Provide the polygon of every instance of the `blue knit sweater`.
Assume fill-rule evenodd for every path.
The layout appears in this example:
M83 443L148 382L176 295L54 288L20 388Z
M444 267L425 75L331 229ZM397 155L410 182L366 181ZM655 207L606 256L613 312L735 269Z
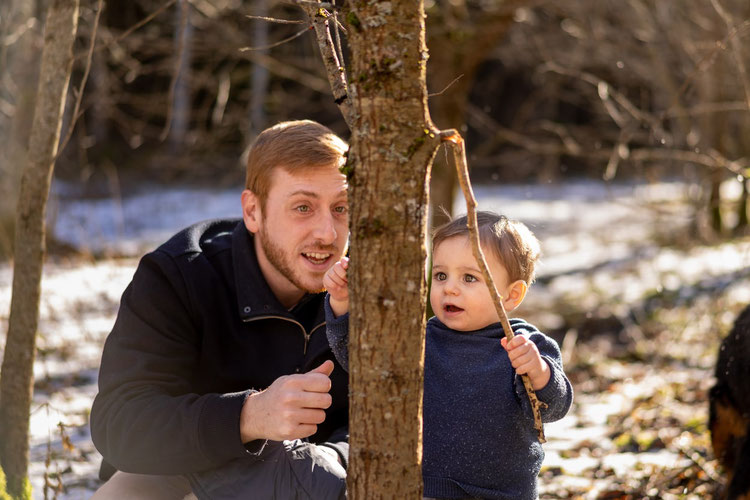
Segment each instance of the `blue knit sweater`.
M508 500L532 500L537 498L537 478L544 455L536 433L530 404L520 377L516 375L500 340L504 333L499 322L473 332L456 332L434 317L428 321L426 332L423 415L423 469L424 497L459 498L473 497ZM549 406L542 411L542 419L546 422L558 420L566 414L572 402L573 390L563 371L560 351L556 342L521 319L510 319L511 326L516 334L524 335L534 342L551 370L550 382L536 393L538 398ZM348 369L348 314L335 319L326 298L327 334L332 350L342 366Z

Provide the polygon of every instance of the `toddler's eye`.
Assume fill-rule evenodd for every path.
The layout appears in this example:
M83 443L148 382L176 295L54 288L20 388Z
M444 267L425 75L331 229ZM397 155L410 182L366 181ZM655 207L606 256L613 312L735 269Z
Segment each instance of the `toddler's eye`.
M468 283L470 283L478 281L478 279L474 276L470 274L466 274L464 277L464 281Z
M444 281L447 277L445 273L441 272L436 272L434 275L434 279L438 281Z

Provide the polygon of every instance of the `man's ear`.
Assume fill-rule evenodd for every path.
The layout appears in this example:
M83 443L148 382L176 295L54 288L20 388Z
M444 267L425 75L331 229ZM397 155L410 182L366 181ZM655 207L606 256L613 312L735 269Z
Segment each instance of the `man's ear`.
M262 219L261 206L260 201L256 195L256 194L249 190L245 189L241 195L241 199L243 218L244 223L248 231L256 234L260 229L260 224Z
M526 282L522 280L517 280L509 286L507 295L504 299L503 305L507 311L511 311L518 307L524 299L528 289L528 286Z

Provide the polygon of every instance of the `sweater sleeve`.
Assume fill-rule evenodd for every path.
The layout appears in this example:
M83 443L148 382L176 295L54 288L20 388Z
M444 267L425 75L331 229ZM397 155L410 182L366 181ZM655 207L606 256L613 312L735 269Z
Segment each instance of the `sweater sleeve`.
M325 311L326 329L326 333L330 347L339 364L348 372L348 351L349 329L349 314L347 313L336 318L330 306L330 295L326 294L324 307Z
M541 356L547 363L551 372L549 381L544 387L536 391L536 395L540 401L548 405L541 409L542 422L552 422L562 419L567 413L572 403L573 397L573 388L563 369L561 352L555 340L540 332L531 325L523 323L514 327L514 332L526 336L536 344ZM516 375L516 382L517 392L522 395L524 400L528 401L524 386L520 376Z
M131 283L123 294L117 320L105 344L99 376L99 392L94 401L91 414L92 439L106 461L124 472L159 474L181 474L215 467L233 458L255 455L241 443L239 427L241 408L250 391L225 394L197 394L192 392L193 373L200 347L200 334L191 315L190 300L180 274L170 256L157 251L142 258Z

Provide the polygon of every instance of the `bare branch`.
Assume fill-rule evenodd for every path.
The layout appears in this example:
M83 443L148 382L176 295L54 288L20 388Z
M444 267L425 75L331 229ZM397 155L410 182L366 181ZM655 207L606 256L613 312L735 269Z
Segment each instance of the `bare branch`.
M464 74L460 75L454 79L439 92L435 93L428 94L428 97L440 96L444 93L464 76Z
M345 68L345 63L343 53L340 36L339 30L340 26L343 31L343 28L338 20L337 10L335 7L335 0L332 0L334 7L332 11L333 14L334 24L335 44L340 66Z
M305 27L304 29L286 38L268 45L256 47L246 47L240 48L240 51L258 51L270 49L284 44L293 40L301 36L307 32L312 28L310 27Z
M274 23L283 24L305 24L305 21L301 20L288 20L263 16L246 15L247 18L255 20L261 20Z
M70 123L64 137L58 147L57 153L55 158L58 158L71 138L78 120L83 113L80 109L85 88L91 69L96 41L98 28L102 11L103 11L103 0L98 0L97 9L90 37L90 42L83 76L77 90L76 100L71 117Z
M681 161L711 168L723 168L734 174L746 178L750 177L750 158L740 158L736 160L731 160L712 150L711 154L703 153L698 151L663 148L640 148L630 149L627 145L628 140L624 140L622 136L615 147L611 149L599 149L595 150L585 149L571 138L562 142L542 141L535 140L528 136L501 126L489 116L474 105L469 104L468 108L470 117L480 122L482 127L492 131L496 138L512 144L535 154L556 156L563 155L595 159L605 161L611 161L613 155L618 154L617 162L623 159L639 162L662 161Z
M744 90L748 111L750 111L750 82L745 65L745 61L742 46L737 36L730 37L730 44ZM735 23L731 14L727 12L718 0L711 0L712 5L716 11L726 24L729 31L731 33L736 31Z
M287 78L318 92L325 94L330 93L331 89L327 81L315 74L305 72L303 69L298 68L291 64L281 62L271 56L261 52L247 51L242 54L255 64L261 65L273 73L284 78Z
M147 17L135 24L119 35L113 40L100 48L99 50L106 48L110 45L119 42L149 22L177 2L177 0L168 0L165 4L147 16Z
M485 256L481 248L477 225L476 202L469 178L464 143L463 139L457 131L453 129L439 132L442 142L448 144L453 151L458 177L467 204L467 223L474 256L486 281L496 309L508 341L515 337L509 322L507 314L503 305L503 298L499 293L489 270ZM538 434L538 439L540 443L546 442L541 415L541 409L548 406L537 398L528 375L524 373L521 378L529 398L534 416L535 428Z
M339 58L330 32L329 19L332 15L322 8L323 3L300 0L296 0L299 5L307 14L311 24L315 30L318 44L325 67L328 79L334 99L350 129L353 123L353 108L348 93L345 70Z
M577 78L595 87L602 102L615 123L622 128L625 124L621 116L615 108L611 108L610 98L631 115L635 119L650 126L657 137L660 138L667 136L660 122L656 117L649 114L640 109L636 106L626 97L605 80L591 73L565 68L554 62L549 61L543 66L542 70L551 71L563 75Z

